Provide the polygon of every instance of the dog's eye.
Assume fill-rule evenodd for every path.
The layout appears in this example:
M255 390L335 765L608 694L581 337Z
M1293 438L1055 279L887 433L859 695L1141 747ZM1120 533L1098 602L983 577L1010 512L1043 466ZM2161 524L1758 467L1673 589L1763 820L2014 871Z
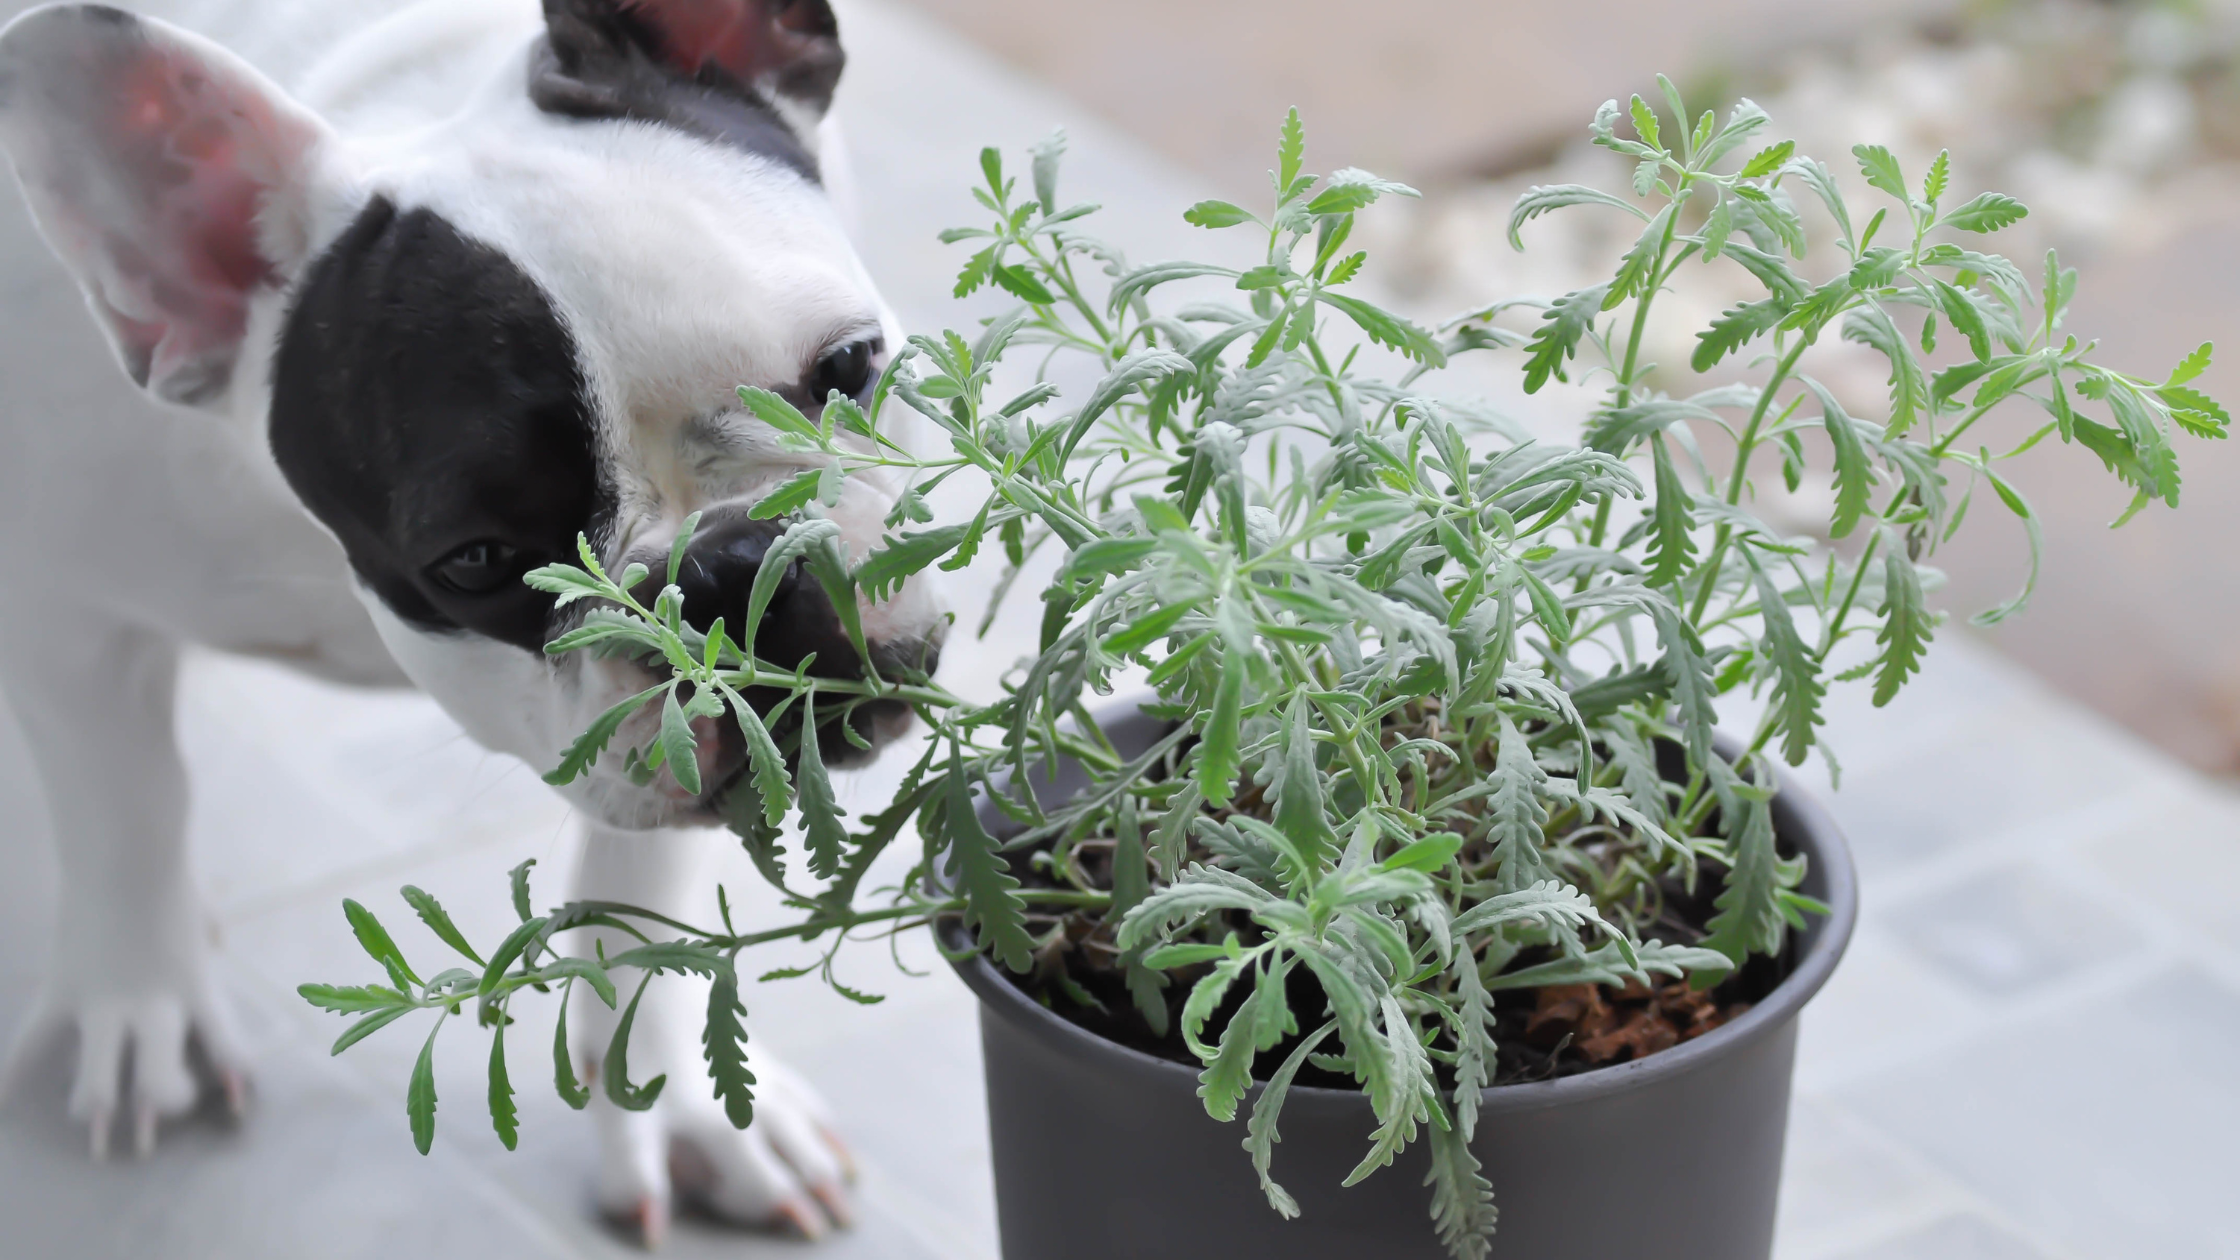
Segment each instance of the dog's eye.
M818 363L810 375L808 394L813 403L822 404L834 389L851 398L861 399L872 383L878 345L875 341L865 340L850 343L828 352Z
M455 593L473 596L487 595L507 588L518 583L527 566L523 552L503 542L487 540L468 544L430 567L427 573L435 583Z

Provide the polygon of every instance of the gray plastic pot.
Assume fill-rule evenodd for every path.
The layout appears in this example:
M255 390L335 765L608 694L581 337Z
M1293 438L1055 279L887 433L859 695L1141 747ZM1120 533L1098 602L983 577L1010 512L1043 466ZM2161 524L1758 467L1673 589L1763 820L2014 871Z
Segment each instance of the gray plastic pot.
M1429 1221L1428 1157L1420 1144L1351 1189L1340 1185L1365 1152L1374 1123L1367 1101L1355 1091L1294 1087L1283 1111L1273 1174L1300 1202L1301 1218L1285 1222L1267 1205L1243 1147L1244 1121L1223 1125L1204 1114L1194 1069L1110 1042L1052 1013L975 956L957 967L979 999L1002 1253L1009 1260L1436 1260L1445 1256ZM1698 1039L1638 1061L1556 1080L1486 1089L1473 1148L1493 1184L1500 1213L1494 1260L1764 1260L1771 1250L1799 1012L1831 974L1853 930L1858 898L1851 857L1834 823L1810 797L1784 778L1773 812L1784 850L1810 856L1805 891L1833 908L1804 931L1793 972L1746 1015ZM1147 748L1160 728L1133 715L1103 724L1116 746ZM1061 801L1085 781L1076 767L1034 785L1043 800Z

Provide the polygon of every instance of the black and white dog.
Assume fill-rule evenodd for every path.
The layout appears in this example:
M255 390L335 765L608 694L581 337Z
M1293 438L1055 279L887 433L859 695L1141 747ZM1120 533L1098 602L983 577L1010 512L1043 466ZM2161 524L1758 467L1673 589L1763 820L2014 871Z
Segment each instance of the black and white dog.
M185 783L171 718L181 644L280 658L330 680L423 687L480 743L547 769L590 718L647 681L628 662L551 661L540 650L563 620L520 576L591 537L609 567L659 558L688 514L705 513L685 569L696 619L742 605L773 532L744 509L804 464L736 403L737 385L763 385L813 412L832 389L863 394L896 334L824 188L825 116L844 58L826 0L542 0L157 0L163 20L90 4L37 8L0 32L0 136L33 212L137 390L48 387L13 371L0 417L0 684L28 735L54 823L62 881L53 971L18 1049L73 1030L80 1048L70 1107L101 1152L121 1115L145 1152L162 1120L194 1104L193 1041L238 1103L242 1056L208 969L209 939L184 856ZM676 1186L729 1218L818 1232L845 1215L842 1156L811 1096L762 1059L757 1125L732 1131L706 1089L675 1087L647 1114L598 1107L600 1205L660 1234ZM664 777L641 788L610 757L569 792L587 827L582 895L656 905L676 902L689 845L666 829L704 827L742 752L707 739L699 798ZM861 670L818 586L797 576L759 632L764 655ZM930 666L946 619L916 584L863 614L874 652ZM701 1077L687 1010L671 1025L641 1013L638 1072ZM859 476L833 513L858 559L877 542L893 491Z

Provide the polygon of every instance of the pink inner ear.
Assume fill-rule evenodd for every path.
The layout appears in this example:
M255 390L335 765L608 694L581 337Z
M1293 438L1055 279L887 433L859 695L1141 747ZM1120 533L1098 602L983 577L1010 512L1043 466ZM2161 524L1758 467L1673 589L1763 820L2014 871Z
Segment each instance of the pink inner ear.
M276 163L251 149L260 140L271 140L277 123L267 102L228 90L201 65L150 42L107 100L106 116L94 125L108 135L123 215L96 214L103 231L139 237L105 241L116 284L107 295L120 318L120 334L129 338L134 330L125 320L163 329L157 344L132 348L146 355L151 379L166 380L232 354L244 332L249 294L272 277L272 267L258 250L256 218Z
M624 8L639 15L661 33L664 51L674 66L687 75L697 75L705 66L714 65L743 82L751 82L769 59L767 50L774 33L769 7L760 0L625 0Z

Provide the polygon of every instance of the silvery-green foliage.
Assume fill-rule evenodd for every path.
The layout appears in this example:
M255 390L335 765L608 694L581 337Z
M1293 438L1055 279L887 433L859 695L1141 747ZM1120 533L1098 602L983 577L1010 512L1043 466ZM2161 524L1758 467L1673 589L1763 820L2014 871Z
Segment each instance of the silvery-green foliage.
M1024 190L992 149L981 160L987 225L946 234L971 246L956 293L994 288L1018 303L976 333L912 337L862 407L836 394L811 416L769 391L742 389L742 403L819 466L773 491L756 513L790 520L757 579L748 624L793 563L827 586L865 660L857 602L1000 547L1015 574L1040 550L1064 552L1044 590L1041 647L991 704L968 703L923 677L829 680L755 659L751 631L692 630L673 581L647 605L592 555L530 575L537 587L598 608L553 647L665 660L673 677L602 716L550 777L566 783L603 755L630 713L660 705L660 734L624 766L697 786L690 719L729 715L749 751L725 812L797 921L752 932L687 925L623 905L571 904L538 918L517 871L518 929L484 960L423 892L407 900L472 966L421 981L367 910L349 918L389 983L303 991L316 1004L360 1017L336 1050L416 1009L475 1013L499 1032L525 988L614 1003L613 966L714 976L705 1058L735 1122L751 1118L737 956L779 939L821 942L823 978L860 1001L832 972L841 942L950 916L1003 967L1029 972L1078 910L1097 916L1149 1025L1179 1024L1213 1117L1235 1119L1263 1061L1278 1063L1248 1115L1242 1141L1277 1212L1299 1210L1271 1173L1285 1093L1308 1063L1356 1079L1378 1120L1354 1181L1429 1140L1436 1228L1456 1256L1484 1256L1497 1213L1469 1141L1497 1063L1495 994L1547 984L1716 981L1783 942L1816 908L1773 834L1768 753L1798 763L1816 745L1828 686L1869 677L1880 705L1914 674L1936 628L1923 564L1986 487L2038 539L2028 503L1995 466L2048 437L2086 448L2147 503L2179 496L2172 430L2222 437L2229 417L2189 383L2208 363L2206 345L2159 383L2108 369L2062 327L2076 278L2049 255L2036 275L1975 247L2027 211L1995 193L1948 207L1944 158L1913 183L1878 146L1850 155L1880 200L1854 208L1826 164L1772 141L1755 105L1690 121L1668 84L1668 119L1639 98L1598 112L1593 137L1637 164L1628 189L1536 188L1515 209L1513 240L1548 212L1628 215L1641 226L1608 280L1548 301L1503 300L1431 331L1350 292L1365 256L1349 246L1358 213L1408 189L1355 170L1309 175L1297 113L1284 124L1266 205L1201 202L1185 218L1263 245L1256 266L1135 262L1084 233L1094 208L1062 202L1058 142L1036 150ZM841 723L859 703L897 697L916 706L933 735L889 807L848 828L805 724ZM1533 391L1556 379L1600 384L1578 448L1530 442L1494 415L1436 394L1423 378L1464 354L1505 356ZM1761 292L1701 328L1689 371L1640 359L1661 296L1683 268L1740 267ZM826 518L845 477L872 467L909 477L884 546L850 567ZM1827 544L1782 537L1752 513L1752 477L1798 478L1823 460L1835 487ZM1095 697L1143 677L1172 731L1141 756L1120 756L1089 717ZM1858 416L1812 371L1839 338L1886 359L1888 396ZM1087 766L1092 786L1065 803L1000 786L1052 755ZM1701 939L1658 940L1666 889L1719 883ZM922 492L969 469L991 487L970 518L934 527ZM1967 440L2006 403L2043 410L2043 428L2003 455ZM1720 698L1743 689L1766 702L1732 762L1712 752ZM553 933L595 923L642 942L613 958L559 958ZM866 891L868 870L914 821L924 845L900 890ZM624 1018L600 1085L623 1107L648 1107L664 1081L630 1082ZM1075 396L998 367L1085 358L1097 382ZM433 1133L434 1090L424 1052L408 1106L422 1150ZM501 1053L492 1053L491 1116L509 1146L517 1124ZM792 887L781 847L786 818L798 815L811 887ZM936 427L943 450L923 456L892 436L903 410ZM1072 857L1082 842L1111 843L1116 871L1097 884ZM589 1098L568 1064L563 1018L555 1085L572 1106ZM1831 664L1852 639L1873 647L1840 675ZM742 699L749 687L787 699L759 714ZM1321 1000L1297 1009L1295 975Z

